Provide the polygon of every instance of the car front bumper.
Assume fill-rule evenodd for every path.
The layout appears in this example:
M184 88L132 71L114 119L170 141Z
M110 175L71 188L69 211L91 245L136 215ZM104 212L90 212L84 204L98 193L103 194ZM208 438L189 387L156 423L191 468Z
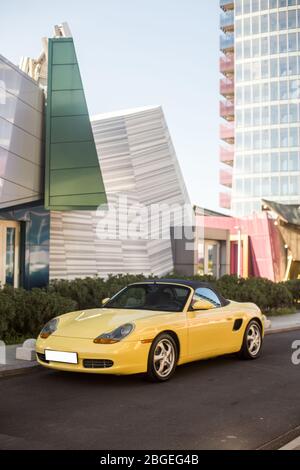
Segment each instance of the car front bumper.
M36 345L37 359L38 363L45 367L58 370L88 373L125 375L130 374L145 373L147 369L148 356L151 345L150 343L143 343L140 341L123 341L113 344L95 344L92 339L73 338L69 338L52 335L46 339L38 338ZM45 353L45 349L64 352L73 352L77 353L79 363L75 364L42 360L41 358ZM112 361L114 365L103 367L86 367L86 360L95 365L95 360Z

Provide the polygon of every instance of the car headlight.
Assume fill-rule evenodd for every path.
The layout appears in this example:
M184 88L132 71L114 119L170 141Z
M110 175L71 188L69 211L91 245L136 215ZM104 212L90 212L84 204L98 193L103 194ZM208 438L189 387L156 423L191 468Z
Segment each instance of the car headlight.
M40 337L44 339L48 338L50 335L56 331L58 326L59 320L58 318L53 318L55 319L50 320L43 328L40 333Z
M99 344L112 344L116 343L120 341L126 337L133 331L134 327L134 325L130 323L125 323L127 324L122 325L111 332L107 333L104 333L94 339L94 343Z

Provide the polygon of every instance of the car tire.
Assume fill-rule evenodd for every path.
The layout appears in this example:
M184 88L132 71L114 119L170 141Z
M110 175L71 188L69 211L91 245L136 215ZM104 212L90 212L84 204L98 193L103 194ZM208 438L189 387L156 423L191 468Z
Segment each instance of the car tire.
M170 379L174 373L177 365L178 357L178 348L175 340L169 333L163 333L155 338L151 346L148 358L147 375L147 379L153 382L164 382Z
M252 360L256 359L260 356L263 342L261 325L255 319L249 322L246 328L241 349L238 354L241 359Z

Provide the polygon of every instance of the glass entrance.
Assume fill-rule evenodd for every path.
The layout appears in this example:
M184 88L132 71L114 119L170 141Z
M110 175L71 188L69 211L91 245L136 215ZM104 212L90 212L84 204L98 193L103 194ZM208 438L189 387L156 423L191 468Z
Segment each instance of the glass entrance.
M0 221L0 280L1 286L6 285L10 285L14 287L19 287L19 258L20 230L20 226L18 222L10 221Z

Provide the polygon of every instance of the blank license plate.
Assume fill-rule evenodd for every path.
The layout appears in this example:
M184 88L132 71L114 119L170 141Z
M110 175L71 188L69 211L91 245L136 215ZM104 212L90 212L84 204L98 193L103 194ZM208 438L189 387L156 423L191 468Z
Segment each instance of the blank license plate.
M65 352L50 350L45 350L45 359L48 361L60 362L64 363L77 364L78 362L77 353L71 352Z

